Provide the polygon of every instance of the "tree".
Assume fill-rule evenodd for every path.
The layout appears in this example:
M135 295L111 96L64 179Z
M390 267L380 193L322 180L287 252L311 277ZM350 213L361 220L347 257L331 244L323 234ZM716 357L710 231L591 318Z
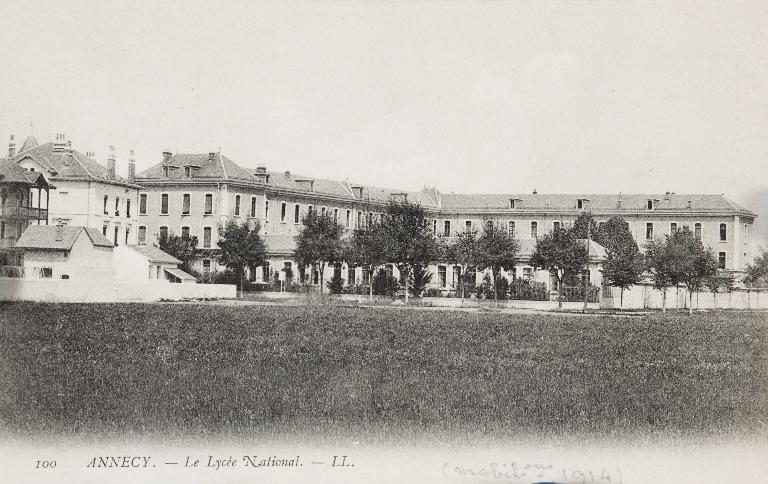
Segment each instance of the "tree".
M251 228L247 220L239 224L234 220L230 219L226 224L218 227L219 238L218 243L221 252L219 259L222 264L232 270L240 282L240 290L243 291L246 269L264 265L266 261L267 252L265 242L259 234L260 225L256 220Z
M589 212L582 212L575 221L573 225L573 230L577 239L586 239L590 238L600 243L598 235L599 233L598 226Z
M426 266L439 255L439 246L428 226L424 208L419 204L413 204L406 200L400 201L390 200L387 210L382 222L386 242L386 258L397 266L407 284L414 266ZM408 291L406 287L405 294L405 303L408 303Z
M623 295L625 289L629 289L640 281L644 268L643 258L626 222L619 217L611 217L602 227L598 235L601 240L597 241L607 249L607 254L602 266L602 274L611 286L620 288L620 309L623 310Z
M688 227L684 227L667 237L667 243L672 247L672 251L676 256L674 267L673 279L685 284L688 290L689 302L689 314L692 314L692 305L693 293L701 290L708 278L714 276L717 271L717 261L711 249L705 249L700 239L694 236Z
M343 227L334 221L329 212L319 214L314 210L310 210L302 220L303 226L295 237L296 246L294 250L294 258L299 264L312 267L316 266L319 272L321 298L324 290L324 270L326 265L341 262L344 252L341 237L343 233Z
M494 289L494 301L498 303L497 277L502 269L509 270L515 267L519 246L518 242L505 231L490 221L486 223L482 234L477 241L476 264L478 269L482 271L491 269L492 285Z
M429 270L427 266L421 265L415 265L412 269L408 286L414 297L420 297L433 277L433 273Z
M576 276L582 272L588 261L588 251L586 246L578 240L573 229L558 228L538 239L535 250L531 258L531 265L536 269L545 269L556 279L558 288L558 306L562 309L562 283L564 279Z
M200 251L197 247L198 241L196 236L191 237L187 236L177 236L171 232L167 234L163 234L158 237L158 248L181 261L180 268L186 272L191 272L191 268L190 264L198 255Z
M381 223L375 220L371 220L366 223L356 228L353 232L351 238L346 242L345 257L348 263L365 268L368 273L369 297L372 301L374 292L372 282L376 268L386 262L387 248L386 234Z
M725 271L721 277L721 282L724 288L729 294L729 309L731 309L732 299L732 294L735 288L736 279L733 273L729 271Z
M466 276L470 268L474 268L477 266L478 252L478 237L476 229L468 228L463 231L458 233L454 241L446 245L445 250L445 259L450 263L459 266L460 270L459 279L461 286L461 298L464 299L465 295L465 282Z
M672 285L672 276L671 272L673 269L671 261L672 257L665 242L657 239L646 243L646 269L650 276L654 288L658 290L662 291L662 311L666 312L666 300L667 288Z
M713 295L713 309L717 309L717 295L724 286L723 281L723 276L719 272L706 278L704 284L707 288Z
M753 260L752 264L748 264L745 271L744 282L750 287L765 285L768 281L768 249L763 248L760 255Z

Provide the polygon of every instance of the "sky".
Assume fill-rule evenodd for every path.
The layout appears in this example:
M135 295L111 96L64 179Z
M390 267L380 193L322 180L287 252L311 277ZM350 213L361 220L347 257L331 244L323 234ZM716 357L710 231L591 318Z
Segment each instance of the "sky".
M160 162L163 151L205 153L218 150L241 165L406 189L436 186L443 192L506 193L609 193L722 193L768 217L768 2L615 2L611 1L535 2L369 2L253 2L247 1L1 2L0 61L4 67L0 82L0 139L4 145L12 133L20 140L32 133L42 142L64 132L80 152L92 151L103 163L109 144L117 147L119 171L125 172L128 149L135 149L138 171Z

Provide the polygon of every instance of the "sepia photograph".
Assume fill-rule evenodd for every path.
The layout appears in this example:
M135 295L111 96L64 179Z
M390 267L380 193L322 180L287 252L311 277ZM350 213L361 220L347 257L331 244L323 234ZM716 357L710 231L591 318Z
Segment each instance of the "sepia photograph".
M444 1L6 0L0 4L0 247L0 483L432 483L523 484L768 483L768 32L768 3L761 1Z

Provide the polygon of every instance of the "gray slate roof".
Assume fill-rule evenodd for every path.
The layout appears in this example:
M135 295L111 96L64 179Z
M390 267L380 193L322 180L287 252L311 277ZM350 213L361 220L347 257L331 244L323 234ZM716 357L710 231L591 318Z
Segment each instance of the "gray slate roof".
M107 168L77 150L69 149L62 152L54 152L54 143L50 142L21 151L12 158L13 162L18 163L27 158L34 160L48 171L49 177L64 178L83 178L112 183L135 186L117 174L114 180L109 179Z
M40 173L34 173L26 170L12 162L4 160L0 160L0 182L9 183L27 183L34 186L40 178Z
M129 245L127 246L148 258L149 262L162 263L181 264L181 261L163 251L157 247L149 245Z
M76 226L30 225L24 232L15 245L16 248L31 249L70 250L77 239L84 232L94 246L113 248L114 244L101 233L98 229Z

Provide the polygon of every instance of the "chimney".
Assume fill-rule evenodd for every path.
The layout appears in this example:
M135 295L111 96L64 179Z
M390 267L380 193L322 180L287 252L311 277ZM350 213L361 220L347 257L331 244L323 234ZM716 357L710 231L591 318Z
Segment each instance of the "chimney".
M537 191L535 187L533 190L533 195L537 195Z
M107 178L113 180L116 178L115 173L115 166L116 162L115 157L115 146L109 146L109 151L107 159Z
M132 184L135 180L135 162L134 151L132 148L129 152L128 169L128 181Z
M668 190L665 194L664 199L665 202L669 202L670 198L670 193Z
M214 161L215 155L215 153L213 152L209 152L208 155L208 160L210 161Z
M256 174L258 175L262 174L266 174L266 167L263 165L258 165L256 169Z
M163 162L166 163L171 159L172 155L172 153L170 152L163 152Z
M688 200L687 203L687 209L692 209L692 200Z
M622 195L620 192L619 197L617 203L617 209L622 209Z
M95 154L94 152L87 151L89 152L86 152L86 157L91 158L92 158L96 155Z
M362 199L363 195L363 186L349 186L352 190L355 197L356 198Z
M56 224L55 235L55 240L58 241L62 241L63 239L63 225L59 224L57 226Z
M15 155L16 151L16 147L14 139L16 137L12 134L11 133L8 148L8 157L12 159Z
M285 172L285 176L286 178L290 178L291 174L290 171L286 170Z
M260 182L269 183L269 175L266 171L266 167L263 165L258 165L254 174L254 175Z

